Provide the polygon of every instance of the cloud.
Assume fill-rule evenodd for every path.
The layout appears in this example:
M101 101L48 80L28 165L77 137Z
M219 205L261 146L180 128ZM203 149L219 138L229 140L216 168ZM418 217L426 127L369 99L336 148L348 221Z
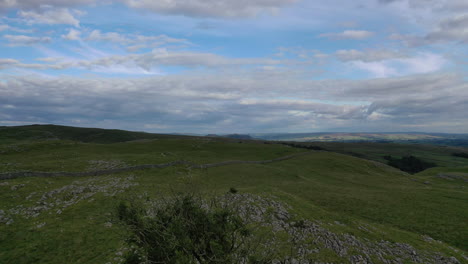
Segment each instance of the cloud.
M11 46L28 46L45 43L49 43L53 40L49 37L34 37L23 35L4 35L3 37L8 41L8 45Z
M337 89L332 92L334 97L343 97L349 100L363 99L364 98L369 101L390 101L394 102L406 99L413 99L430 100L439 98L443 99L448 97L447 96L459 99L468 96L468 90L464 90L468 84L461 75L450 73L439 73L435 74L429 74L411 75L394 78L384 78L361 81L349 82L344 89Z
M430 32L424 37L424 41L427 43L441 42L446 41L455 41L463 43L468 43L468 14L463 14L465 15L461 15L454 17L452 17L442 20L437 28L431 32Z
M345 31L338 33L324 33L319 35L319 37L325 37L331 39L349 39L360 40L368 38L374 35L374 33L369 31L363 30L345 30Z
M0 58L0 69L8 68L19 63L19 61L14 59L2 58Z
M139 54L117 55L103 56L86 60L72 59L74 60L57 58L54 60L48 59L46 64L24 64L10 65L19 68L52 69L68 69L72 68L79 69L85 69L93 71L111 73L134 73L138 74L147 73L154 73L153 69L164 66L177 66L191 68L203 67L206 68L218 69L224 67L239 67L261 65L278 65L282 61L266 58L232 58L210 53L205 53L182 51L170 51L162 48L156 49L151 52ZM31 45L42 41L28 37L27 39L16 38L14 41L15 45Z
M69 29L69 32L65 35L60 36L64 39L71 40L80 40L80 38L81 32L77 30L73 29Z
M456 12L463 12L468 10L468 2L464 0L446 0L445 5L443 8L444 9Z
M3 9L39 9L44 6L64 7L68 7L75 6L91 4L96 2L96 0L43 0L39 1L35 0L2 0L0 3L0 10Z
M242 1L220 0L216 1L194 0L179 0L163 1L141 0L115 0L114 2L121 2L132 8L142 9L162 14L177 15L182 15L192 17L224 17L228 18L251 17L265 12L270 13L275 13L280 8L287 6L296 2L298 0L260 0ZM65 7L69 7L80 6L98 3L100 1L92 0L44 0L40 1L32 0L5 0L0 2L0 9L39 9L44 6Z
M146 0L123 0L129 7L150 10L154 12L175 15L181 15L193 17L226 17L230 18L241 17L251 17L263 12L274 12L279 8L289 5L297 1L295 0L257 0L243 1L221 0L215 1L193 0L158 1Z
M359 23L356 21L346 21L339 23L339 26L347 28L354 28L359 26Z
M118 60L123 59L123 60L130 59L143 68L149 69L153 66L159 65L195 67L200 66L208 67L231 66L254 65L275 65L281 63L277 60L264 58L230 58L210 53L184 52L171 52L164 49L159 49L149 53L137 55L132 55L125 57L113 57Z
M384 77L399 76L413 74L428 73L437 71L443 68L449 62L442 56L437 54L425 52L427 53L420 53L412 57L406 56L390 58L392 57L378 59L369 54L371 57L364 56L362 59L362 54L340 54L345 55L345 59L351 63L351 65L357 68L371 73L372 77L382 78Z
M21 17L29 24L45 24L52 25L63 24L72 25L79 28L79 20L75 18L73 14L66 8L47 8L46 10L42 9L39 11L26 11L20 10L17 14Z
M180 38L173 38L163 34L155 36L150 36L134 34L123 34L115 32L104 32L104 33L99 30L93 30L85 39L86 41L109 42L115 43L123 46L127 46L127 51L131 52L135 52L142 49L147 48L155 48L170 44L178 44L189 45L190 43L188 40Z
M283 61L266 58L234 58L222 56L211 53L206 53L182 51L171 51L164 49L157 49L147 53L120 55L112 55L100 52L99 50L87 50L79 51L90 56L85 59L81 59L54 52L48 55L50 57L35 59L41 63L24 63L20 61L15 61L18 63L6 63L0 67L4 69L9 68L17 70L25 69L40 70L61 70L72 69L98 73L110 74L141 75L158 75L165 74L165 67L174 66L181 67L181 69L190 70L194 72L202 70L220 72L226 71L235 72L243 72L247 74L255 72L258 77L263 73L263 78L270 78L269 75L279 76L286 73L277 70L275 66L281 64Z
M0 32L5 31L11 31L23 33L30 33L33 31L30 29L25 29L9 26L11 25L2 24L4 25L0 25Z
M411 35L393 34L389 36L390 39L395 40L400 40L408 46L415 47L426 45L431 45L439 43L450 42L457 42L463 44L468 43L468 14L463 14L465 15L460 15L443 19L439 22L435 28L429 30L429 32L422 36Z
M412 8L419 8L433 9L441 11L464 12L462 11L468 10L468 3L464 0L379 0L377 1L384 4L403 3Z
M73 125L74 120L80 120L81 125L133 129L150 125L160 132L196 132L200 133L286 131L292 132L307 131L320 131L334 129L359 131L386 129L390 127L394 130L414 129L415 122L419 122L420 128L426 131L458 132L467 129L466 112L468 93L468 83L458 74L431 74L357 81L343 80L290 80L281 78L261 79L237 75L216 75L188 76L180 75L143 78L90 79L69 77L45 78L30 76L10 76L0 83L0 106L9 105L13 107L3 109L2 113L11 116L1 121L56 123Z
M357 61L370 62L379 61L398 58L403 58L409 55L396 51L392 50L367 50L361 51L352 49L350 50L339 50L334 53L341 61Z
M152 71L154 67L171 66L178 66L191 68L198 67L212 68L225 67L236 67L252 65L275 65L281 63L277 60L260 58L231 58L209 53L186 52L168 51L165 49L157 49L148 53L105 57L94 60L85 61L81 61L69 66L76 67L83 67L93 70L105 68L110 68L123 66L129 68L133 68L137 67L146 71Z
M123 43L121 44L127 43L131 40L118 33L114 32L101 33L101 31L99 30L93 30L86 39L86 40L91 41L106 41L118 43Z

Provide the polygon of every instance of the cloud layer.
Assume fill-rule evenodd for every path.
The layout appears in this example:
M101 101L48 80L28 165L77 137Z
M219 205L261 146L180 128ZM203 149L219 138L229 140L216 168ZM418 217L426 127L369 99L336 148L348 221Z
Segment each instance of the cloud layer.
M48 123L168 132L221 133L345 131L409 131L468 132L468 120L465 113L468 108L468 30L468 5L462 0L367 0L345 1L266 0L238 1L173 0L163 1L135 0L20 0L0 0L0 125Z
M381 79L361 81L297 81L293 83L279 79L264 80L239 76L180 76L154 77L139 79L91 79L61 78L47 79L39 77L13 77L0 84L0 107L3 121L18 121L35 123L48 122L75 125L99 124L103 126L112 127L120 123L126 128L158 126L158 131L195 131L204 133L237 131L241 132L282 131L288 126L288 131L310 131L319 127L326 130L332 130L358 124L363 129L376 129L381 128L406 131L415 129L416 124L418 130L432 130L436 124L445 123L447 132L456 126L460 129L467 129L467 123L460 124L465 118L465 108L468 97L468 86L459 75L448 74L414 76L394 79ZM288 98L283 97L285 89L297 96Z
M262 12L275 12L279 8L296 2L296 0L260 0L242 1L220 0L216 1L190 0L152 1L150 0L116 0L115 2L121 2L132 8L147 10L165 14L180 15L198 17L232 17L230 18L255 16ZM92 0L44 0L40 1L32 0L4 0L0 2L0 9L39 9L45 6L64 7L72 7L90 4L98 4L100 1ZM71 17L67 16L66 20L71 21ZM65 19L63 12L60 16Z

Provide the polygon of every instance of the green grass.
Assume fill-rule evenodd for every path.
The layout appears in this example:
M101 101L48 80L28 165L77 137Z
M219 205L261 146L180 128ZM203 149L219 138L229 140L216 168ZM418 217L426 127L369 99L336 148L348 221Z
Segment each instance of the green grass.
M384 163L388 162L383 157L387 155L394 157L400 158L404 156L414 156L428 162L436 163L438 166L447 167L453 167L468 166L468 159L460 157L456 157L451 154L462 151L468 151L466 148L443 146L412 144L380 143L351 143L329 142L309 142L307 143L298 143L304 145L319 146L327 150L377 161Z
M171 137L166 135L161 135L142 132L132 132L121 130L114 130L91 128L81 128L53 125L27 125L29 126L9 127L0 127L0 141L7 142L12 142L16 140L35 140L54 139L71 140L84 142L105 143L111 143L128 141L146 139L162 138Z
M115 263L116 254L124 245L125 229L116 221L115 208L119 201L129 197L156 198L179 192L197 192L209 195L223 194L233 187L241 192L271 196L290 205L297 216L317 221L333 232L350 234L375 241L385 240L411 244L417 249L440 252L459 258L468 251L468 195L465 182L458 180L452 181L435 177L439 173L468 173L468 166L456 157L450 156L452 149L435 147L388 144L344 144L322 143L322 147L336 151L361 153L374 159L387 154L395 156L410 154L436 160L446 167L438 167L410 176L395 169L376 162L336 153L320 151L292 159L263 165L254 164L232 165L200 170L178 166L157 170L144 170L100 177L71 178L67 177L45 178L28 178L0 181L0 211L14 208L35 206L43 194L72 184L102 186L132 174L136 184L113 196L106 196L106 192L99 192L94 196L63 209L61 214L51 211L45 211L36 218L26 219L20 216L13 216L15 222L10 225L0 224L0 263ZM0 143L0 172L16 170L61 171L81 171L89 168L91 160L116 160L128 165L159 163L182 159L198 163L208 163L230 160L264 160L306 151L278 144L265 144L261 142L198 138L172 136L142 141L120 142L106 144L65 140L20 140L20 138ZM316 256L317 261L346 262L333 252L324 251ZM442 242L425 242L421 235L427 235ZM65 200L69 193L57 195ZM459 249L457 254L448 245ZM12 187L25 184L16 190Z

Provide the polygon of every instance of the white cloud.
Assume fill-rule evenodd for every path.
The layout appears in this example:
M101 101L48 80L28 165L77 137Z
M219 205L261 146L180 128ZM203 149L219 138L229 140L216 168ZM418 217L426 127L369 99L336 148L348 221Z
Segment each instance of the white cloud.
M9 42L8 45L11 46L27 46L44 43L49 43L53 40L49 37L34 37L23 35L4 35L4 38Z
M153 11L159 13L179 15L198 17L245 17L254 16L262 12L268 12L272 13L276 12L278 8L294 3L297 0L257 0L243 1L221 0L214 1L196 0L155 1L149 0L123 0L124 3L133 8L138 8Z
M132 68L139 68L149 72L153 71L156 68L163 66L179 66L191 68L196 67L204 67L211 68L235 66L258 65L275 65L281 63L277 60L260 58L231 58L209 53L184 52L168 51L164 49L157 49L151 52L140 54L132 54L128 55L103 57L98 59L85 61L79 61L69 66L72 67L83 67L91 70L107 68L118 68L125 67L129 69Z
M430 9L440 11L440 10L445 11L449 11L458 12L468 10L468 3L464 0L379 0L379 2L388 4L389 3L403 3L412 8L419 9Z
M19 63L19 61L18 60L5 58L0 58L0 69L8 68L15 65Z
M383 50L385 49L375 50L373 49L361 51L353 49L349 50L339 50L334 54L342 61L357 61L370 62L379 61L398 58L403 58L409 56L401 52L396 51L392 50Z
M87 41L112 42L126 47L129 52L135 52L141 49L148 48L155 48L170 44L180 44L187 45L191 43L188 40L179 38L173 38L163 34L155 36L150 36L134 34L123 34L115 32L104 32L104 33L99 30L94 30L84 39Z
M125 43L129 42L129 39L118 33L114 32L101 33L101 31L99 30L93 30L86 39L86 40L91 41L106 41L124 44Z
M70 120L82 120L82 124L123 128L142 127L146 124L153 124L162 132L184 131L205 133L214 132L307 131L340 128L348 130L389 129L404 129L414 123L412 116L417 116L419 123L425 125L424 130L455 132L468 128L465 111L468 97L468 83L458 74L431 74L357 81L343 80L292 80L280 78L265 79L249 78L243 75L218 75L188 76L181 75L140 78L92 79L67 77L49 78L10 76L0 83L0 105L12 105L1 112L11 117L2 121L21 122L36 122L69 124ZM444 122L444 126L432 125ZM102 120L108 120L105 125Z
M30 29L25 29L9 26L11 25L2 24L4 25L0 25L0 32L5 31L12 31L22 33L30 33L33 31Z
M42 9L38 11L34 10L35 11L28 11L20 10L17 14L21 17L29 24L47 24L52 25L63 24L72 25L79 28L79 20L75 18L73 14L66 8L48 8L44 10Z
M356 61L351 64L358 69L366 71L370 73L372 77L379 78L389 77L398 75L398 73L397 69L386 63L382 62L368 62Z
M267 58L232 58L210 53L206 53L182 51L172 51L161 48L148 53L121 55L109 55L98 50L94 51L88 49L82 52L89 54L89 59L65 58L51 57L40 59L45 64L29 64L21 63L9 65L16 68L45 69L55 69L57 70L75 68L73 69L83 69L96 72L107 73L146 74L161 74L159 68L165 66L177 66L189 68L207 68L221 70L228 67L235 68L241 68L247 66L273 66L281 64L281 61ZM40 42L40 39L31 39L28 36L27 39L18 38L14 40L15 45L30 45ZM90 55L93 52L97 54ZM61 54L55 54L57 57Z
M351 39L360 40L368 38L374 35L374 33L369 31L363 30L345 30L345 31L337 33L324 33L319 35L319 37L324 37L332 39Z
M195 17L225 17L229 18L242 17L248 17L255 16L263 12L276 13L279 8L295 3L298 0L257 0L243 1L221 0L216 1L194 0L177 0L163 1L141 0L115 0L111 2L122 2L132 8L136 8L163 14L180 15ZM65 7L72 7L99 3L99 1L93 0L43 0L39 1L33 0L4 0L0 2L0 9L39 9L44 6Z
M356 68L369 72L374 77L380 78L413 74L431 73L441 69L449 62L442 56L437 54L425 52L427 53L420 53L415 56L398 58L398 57L379 60L370 60L368 57L367 60L352 58L348 56L348 60Z
M44 6L66 7L82 5L91 4L96 2L96 0L39 0L41 1L35 0L2 0L0 3L0 9L39 9Z
M68 40L80 40L80 36L81 32L77 30L73 29L69 29L69 31L66 35L62 35L61 37Z

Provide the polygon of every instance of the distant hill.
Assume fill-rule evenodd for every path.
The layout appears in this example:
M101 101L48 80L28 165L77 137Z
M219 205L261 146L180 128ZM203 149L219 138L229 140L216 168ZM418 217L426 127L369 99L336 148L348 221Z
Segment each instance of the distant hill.
M468 147L468 134L455 134L433 133L424 133L410 132L408 133L290 133L252 134L253 137L259 139L277 141L317 142L367 142L390 143L406 143L429 144L455 146Z
M247 139L249 140L254 139L254 138L247 134L231 134L223 135L213 134L209 134L205 136L208 137L220 137L236 139Z
M225 137L236 139L253 139L250 135L246 134L228 134L230 135L225 135Z
M112 143L129 141L147 139L153 139L165 137L175 137L168 135L147 133L145 132L135 132L113 129L86 128L52 125L29 125L25 126L5 127L0 127L0 141L17 140L69 140L93 143Z
M187 194L202 198L203 205L218 204L224 206L230 201L239 209L239 214L216 217L203 217L206 207L194 212L202 228L194 228L197 240L201 230L216 235L208 228L213 222L216 233L227 229L212 220L233 219L237 222L249 221L246 229L241 229L243 234L249 234L246 249L258 249L258 256L275 257L286 263L294 256L299 263L466 263L468 229L466 204L468 193L465 187L468 171L467 149L453 147L394 143L286 142L234 139L226 137L202 137L156 134L115 130L42 125L0 128L0 175L0 222L0 263L78 263L83 264L106 263L125 263L123 259L135 245L130 233L134 228L121 224L121 216L135 215L139 227L154 227L153 222L140 212L160 212L157 207L173 200L176 194ZM438 166L412 175L384 164L389 161L401 169L434 163ZM164 234L187 234L178 228L164 228ZM131 211L119 210L133 204L144 206ZM171 210L167 217L169 224L178 223ZM197 208L184 201L184 208ZM168 235L172 241L192 241L175 239ZM157 236L148 235L153 242ZM277 263L270 261L248 263ZM213 197L226 200L208 200Z
M135 263L116 258L126 256L136 240L128 236L135 226L125 226L118 220L134 214L139 227L155 227L143 212L160 212L157 206L164 205L180 193L202 198L203 211L196 209L194 214L183 214L202 225L194 231L197 246L200 230L210 235L225 230L217 219L233 219L238 223L248 223L241 233L249 235L246 250L256 250L268 258L273 254L284 263L293 258L299 258L298 263L365 263L466 263L468 229L466 204L468 193L465 187L468 176L468 148L427 145L366 142L307 142L244 140L245 135L203 137L156 134L116 130L45 125L0 127L0 254L0 263L47 263L54 264ZM223 205L222 217L203 217L206 205ZM223 217L228 201L240 210L231 217ZM177 225L177 211L168 211L165 223ZM178 228L163 228L164 233L186 235ZM130 211L122 209L134 204L143 206ZM197 208L183 201L184 209ZM173 239L171 234L171 241L186 243L187 239ZM153 242L159 236L148 236ZM276 263L271 261L257 262L248 263ZM226 200L208 200L212 197Z

